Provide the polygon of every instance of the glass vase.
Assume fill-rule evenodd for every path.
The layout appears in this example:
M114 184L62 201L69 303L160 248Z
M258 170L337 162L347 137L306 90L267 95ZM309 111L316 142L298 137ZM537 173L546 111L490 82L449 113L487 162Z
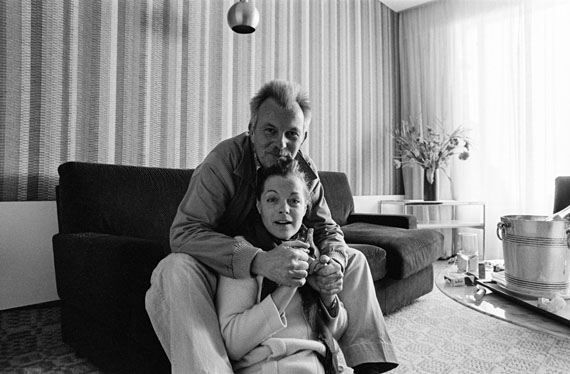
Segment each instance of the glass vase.
M433 183L430 183L427 178L427 174L424 169L423 195L424 202L425 201L437 201L439 197L438 190L438 177L437 179L438 174L437 169L434 174Z

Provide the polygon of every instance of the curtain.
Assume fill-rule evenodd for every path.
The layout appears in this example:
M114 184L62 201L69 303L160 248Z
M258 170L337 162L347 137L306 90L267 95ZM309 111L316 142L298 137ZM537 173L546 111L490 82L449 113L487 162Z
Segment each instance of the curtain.
M246 130L249 119L249 99L264 82L277 78L297 81L309 91L314 109L309 139L303 146L321 170L343 171L348 175L354 194L391 194L400 187L391 163L393 145L387 131L399 118L397 15L376 0L253 0L262 18L255 34L239 35L231 31L226 22L226 14L234 0L0 0L0 201L52 200L57 179L57 165L69 160L177 168L194 168L218 142Z
M400 13L402 117L417 116L425 123L439 118L450 128L461 125L468 129L474 146L468 161L454 160L450 169L451 182L443 186L442 197L463 200L480 200L486 203L486 258L502 258L502 244L495 236L495 226L503 215L547 215L552 212L555 176L570 175L570 148L567 143L570 136L567 107L570 100L570 50L566 39L570 32L570 3L565 1L541 0L470 1L462 0L443 0ZM421 176L418 171L407 171L405 175L406 195L418 197Z

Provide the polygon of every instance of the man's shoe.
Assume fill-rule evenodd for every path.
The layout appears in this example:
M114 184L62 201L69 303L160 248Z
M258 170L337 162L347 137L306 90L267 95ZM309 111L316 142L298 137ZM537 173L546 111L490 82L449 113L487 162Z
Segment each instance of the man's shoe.
M366 363L358 365L354 368L354 374L377 374L387 372L397 367L399 365L396 363L383 362L379 363Z

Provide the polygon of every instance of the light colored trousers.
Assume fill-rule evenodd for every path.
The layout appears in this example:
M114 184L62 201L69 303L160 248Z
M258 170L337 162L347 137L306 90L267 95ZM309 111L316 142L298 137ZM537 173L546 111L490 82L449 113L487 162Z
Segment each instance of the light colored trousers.
M156 333L172 365L172 373L233 373L225 348L221 334L215 306L215 294L217 283L217 276L211 269L205 266L189 255L181 253L172 253L162 260L153 272L151 279L151 286L146 295L146 309ZM347 266L344 273L343 290L339 295L348 312L349 326L339 342L350 367L366 362L397 362L396 355L386 329L384 318L376 298L372 277L364 255L356 249L349 249Z

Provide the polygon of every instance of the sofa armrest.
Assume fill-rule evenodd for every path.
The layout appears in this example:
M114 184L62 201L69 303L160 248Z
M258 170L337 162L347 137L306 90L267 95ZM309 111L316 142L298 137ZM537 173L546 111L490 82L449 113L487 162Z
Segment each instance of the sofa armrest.
M356 223L358 222L365 223L375 224L385 226L395 227L407 229L417 229L417 221L416 217L412 215L394 214L370 214L354 213L349 215L347 220L347 224Z
M443 234L438 231L430 229L406 229L398 227L392 227L365 222L356 222L340 227L344 234L345 240L349 246L353 243L373 245L382 248L386 251L386 260L387 272L390 277L394 279L401 279L406 278L430 265L443 255Z
M127 314L128 304L127 299L133 297L137 298L144 294L150 283L150 276L157 263L170 252L168 242L96 233L83 233L63 234L59 233L52 237L57 291L61 300L87 310L91 310L100 317L111 319L118 317L114 315L113 305L120 305Z

